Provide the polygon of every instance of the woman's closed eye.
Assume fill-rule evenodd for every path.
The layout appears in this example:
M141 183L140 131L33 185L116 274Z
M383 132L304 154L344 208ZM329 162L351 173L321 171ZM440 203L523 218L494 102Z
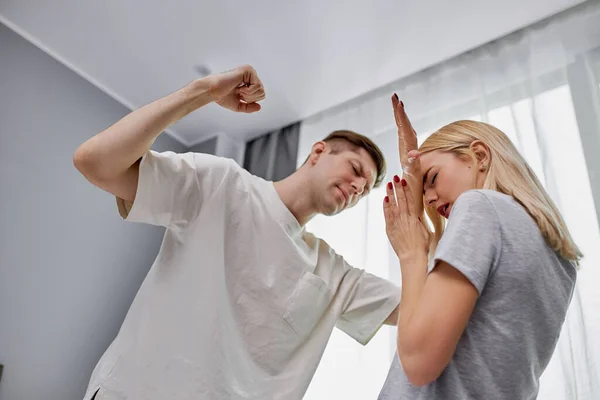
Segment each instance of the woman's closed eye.
M438 174L437 171L431 178L430 184L429 182L428 184L428 179L429 179L427 175L430 172L428 172L424 178L423 181L423 195L425 195L427 189L433 187L437 178Z

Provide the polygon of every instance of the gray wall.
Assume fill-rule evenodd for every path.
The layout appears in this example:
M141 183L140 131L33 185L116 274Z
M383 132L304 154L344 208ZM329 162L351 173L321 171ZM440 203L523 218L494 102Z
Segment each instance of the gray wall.
M93 367L118 331L127 310L158 251L163 232L161 228L122 222L117 213L114 198L93 187L77 172L72 163L73 153L79 144L125 115L127 109L7 28L0 24L0 363L5 365L0 391L0 400L78 400L82 398ZM164 135L154 144L157 150L185 151L181 144Z
M193 146L189 149L189 151L201 153L216 154L217 154L217 137L213 137L213 138L208 139L197 144Z

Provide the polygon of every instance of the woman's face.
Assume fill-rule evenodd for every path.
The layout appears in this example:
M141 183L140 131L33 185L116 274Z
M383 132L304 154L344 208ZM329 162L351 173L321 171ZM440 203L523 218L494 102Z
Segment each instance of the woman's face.
M485 160L476 164L473 160L459 157L453 153L437 151L422 154L420 158L421 169L424 173L423 178L424 201L426 206L434 207L437 212L445 218L449 217L453 206L458 197L466 191L474 189L482 189L487 171L485 164Z

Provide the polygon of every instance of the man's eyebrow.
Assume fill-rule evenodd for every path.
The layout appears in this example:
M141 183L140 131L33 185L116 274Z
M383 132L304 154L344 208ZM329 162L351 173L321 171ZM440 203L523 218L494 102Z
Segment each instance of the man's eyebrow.
M364 167L362 161L359 160L358 165L359 163L359 169L360 175L366 178L367 180L367 187L368 187L367 191L369 191L370 193L371 187L374 182L370 181L370 176L368 176L366 175Z

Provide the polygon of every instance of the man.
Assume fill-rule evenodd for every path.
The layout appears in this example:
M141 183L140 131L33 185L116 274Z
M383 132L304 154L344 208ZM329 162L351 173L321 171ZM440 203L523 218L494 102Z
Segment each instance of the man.
M136 296L119 333L94 370L85 399L172 399L300 399L304 395L335 325L365 345L383 323L396 324L400 290L387 281L351 267L323 241L304 231L303 226L317 213L332 215L353 206L384 178L385 164L380 151L369 139L349 131L335 132L325 140L315 143L305 164L289 177L273 184L250 174L231 160L204 154L149 151L152 142L168 126L211 101L234 112L257 113L265 93L260 79L249 65L231 71L197 80L176 92L136 110L80 146L74 157L75 166L90 182L116 196L120 213L126 220L161 225L167 228L159 255Z

